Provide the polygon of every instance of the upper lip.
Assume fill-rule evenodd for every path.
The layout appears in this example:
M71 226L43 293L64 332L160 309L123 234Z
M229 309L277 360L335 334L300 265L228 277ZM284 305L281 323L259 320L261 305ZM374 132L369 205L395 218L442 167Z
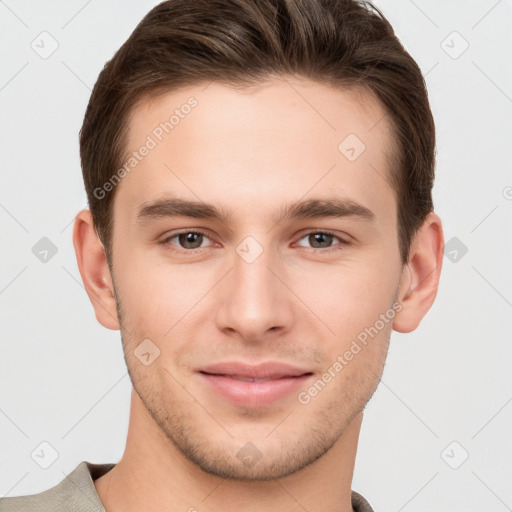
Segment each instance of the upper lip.
M233 361L231 362L222 362L199 368L199 372L224 376L246 378L263 379L277 379L285 377L296 377L312 372L285 363L275 362L265 362L254 365L250 365L245 363Z

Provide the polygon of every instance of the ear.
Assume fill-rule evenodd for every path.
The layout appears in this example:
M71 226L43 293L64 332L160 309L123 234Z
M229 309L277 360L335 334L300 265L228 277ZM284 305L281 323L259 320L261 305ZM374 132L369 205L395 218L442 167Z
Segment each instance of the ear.
M114 296L114 288L104 248L96 233L91 212L87 209L79 212L75 217L73 233L73 242L80 274L87 293L95 311L98 322L108 329L119 330L120 326Z
M415 330L432 305L436 296L438 288L443 259L444 238L441 220L437 214L431 212L417 232L411 244L409 259L402 272L397 301L402 304L402 309L396 314L393 324L393 329L398 332L407 333Z

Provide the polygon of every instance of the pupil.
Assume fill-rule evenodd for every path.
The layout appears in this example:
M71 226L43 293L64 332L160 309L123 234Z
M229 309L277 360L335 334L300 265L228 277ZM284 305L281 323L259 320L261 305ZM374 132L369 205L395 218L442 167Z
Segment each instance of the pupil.
M203 236L202 235L198 233L186 233L180 235L181 239L180 242L185 242L181 244L186 247L189 243L193 245L192 249L198 247L202 244L197 245L197 241L196 239L194 243L194 238L199 237Z
M314 237L315 243L318 242L321 244L322 242L322 238L327 237L328 240L330 236L331 237L333 236L326 234L318 233L311 235Z

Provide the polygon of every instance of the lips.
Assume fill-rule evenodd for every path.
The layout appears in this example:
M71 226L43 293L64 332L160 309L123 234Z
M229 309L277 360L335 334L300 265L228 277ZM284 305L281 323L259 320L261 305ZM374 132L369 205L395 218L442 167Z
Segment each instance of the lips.
M253 379L262 380L274 380L287 377L297 377L310 372L309 370L296 367L285 363L273 362L267 362L254 365L248 365L241 362L223 362L201 368L199 371L210 374L233 378L239 380Z
M271 380L277 380L274 378L254 378L246 377L238 375L218 375L227 378L232 378L230 379L238 380L244 382L263 382ZM286 378L284 377L279 377L282 378Z
M285 363L275 362L267 362L254 365L249 365L239 362L224 362L200 368L198 372L199 377L207 384L209 389L236 405L247 407L260 407L267 406L278 400L286 397L303 385L312 376L312 372L307 369L293 366Z

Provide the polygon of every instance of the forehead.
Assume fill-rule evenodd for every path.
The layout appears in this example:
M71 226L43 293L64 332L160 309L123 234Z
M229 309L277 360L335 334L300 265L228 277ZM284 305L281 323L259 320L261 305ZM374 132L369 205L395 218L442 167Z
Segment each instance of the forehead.
M382 106L370 92L359 89L347 90L296 78L276 78L257 88L242 90L216 82L178 89L141 102L130 115L125 159L137 160L118 186L116 202L132 209L165 194L188 199L216 202L221 207L231 211L230 205L245 213L249 204L258 203L261 212L265 206L279 207L282 202L294 201L310 193L346 196L367 205L385 208L396 201L388 179L393 140L389 122Z

